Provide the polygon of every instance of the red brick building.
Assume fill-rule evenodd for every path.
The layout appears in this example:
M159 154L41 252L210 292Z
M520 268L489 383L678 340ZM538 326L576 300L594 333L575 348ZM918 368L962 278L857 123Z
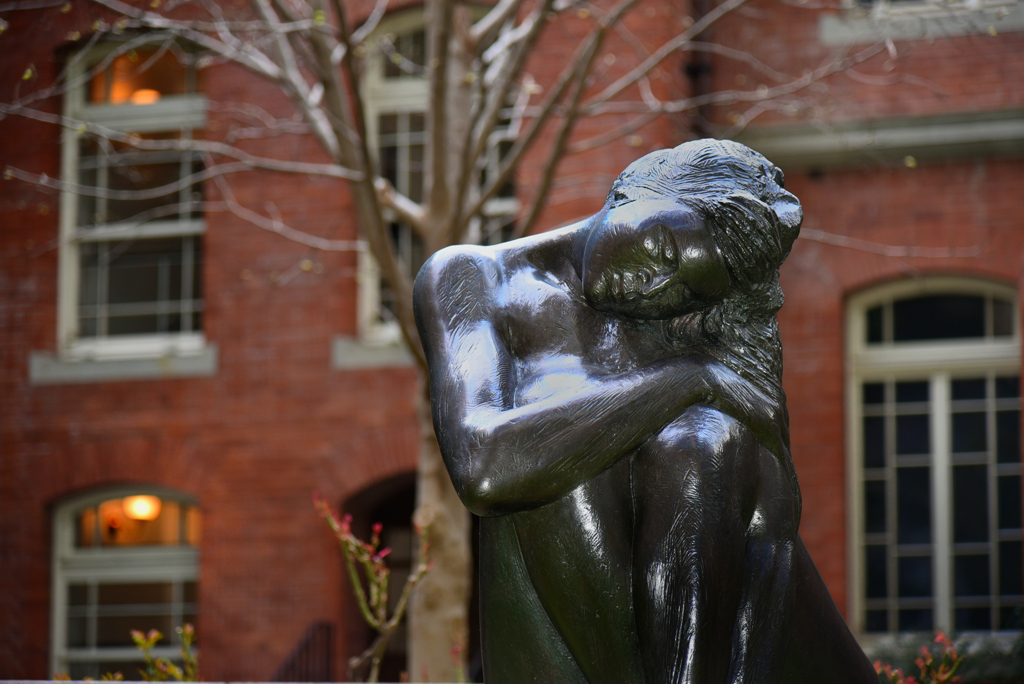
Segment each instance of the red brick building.
M285 129L292 112L274 85L237 68L218 64L195 74L153 58L157 83L135 82L122 94L124 61L87 71L104 59L101 46L75 60L98 15L83 2L28 11L0 7L0 103L44 89L67 67L80 78L69 93L31 101L39 116L0 115L3 166L38 175L31 183L8 171L0 192L0 678L43 678L64 670L80 676L131 658L126 629L198 620L206 680L272 679L313 624L332 624L336 658L365 642L343 581L339 553L310 504L315 490L367 520L407 520L419 437L414 407L418 375L380 314L377 277L356 246L359 230L343 181L310 175L238 173L229 182L233 199L318 238L351 249L327 250L290 240L227 211L191 208L195 186L183 180L175 211L115 192L140 187L117 173L151 163L165 183L188 177L203 161L183 152L140 161L122 147L92 144L47 120L64 115L147 136L240 140L250 153L313 163L323 160L314 143ZM1020 306L1024 245L1020 181L1024 173L1024 4L1012 3L851 2L815 9L757 0L720 22L705 38L713 47L670 58L658 87L695 96L732 90L780 97L659 119L621 140L566 158L541 225L546 229L597 211L614 175L640 154L703 134L725 135L751 118L738 137L779 164L806 211L803 232L781 274L787 302L780 315L794 456L805 500L801 533L842 611L867 642L879 633L935 629L1009 631L1022 629L1020 405ZM395 155L394 183L405 191L416 183L415 148L423 142L415 85L393 88L383 64L368 72L372 123L381 153ZM711 7L649 3L640 7L627 26L642 41L673 34ZM542 39L532 71L543 85L579 41L585 16ZM389 31L411 35L421 16L415 6L389 14ZM515 182L521 199L528 198L543 170L530 159ZM47 179L70 180L106 190L91 200L57 189ZM273 117L279 135L245 139L260 117ZM815 70L844 54L852 63L831 76ZM583 121L578 139L600 133L607 122ZM224 187L207 178L203 192L227 203ZM123 219L148 210L152 221L127 229ZM787 91L783 75L807 77L803 88ZM164 96L140 115L147 89ZM729 50L747 50L755 59L737 60ZM495 215L518 206L510 195Z

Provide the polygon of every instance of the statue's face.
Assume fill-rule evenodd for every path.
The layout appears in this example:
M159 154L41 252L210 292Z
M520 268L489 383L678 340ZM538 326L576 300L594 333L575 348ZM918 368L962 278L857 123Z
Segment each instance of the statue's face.
M647 198L616 203L594 217L584 256L583 281L585 295L590 305L600 310L641 319L666 319L695 311L722 299L729 289L730 280L725 263L717 247L711 229L694 210L673 199Z

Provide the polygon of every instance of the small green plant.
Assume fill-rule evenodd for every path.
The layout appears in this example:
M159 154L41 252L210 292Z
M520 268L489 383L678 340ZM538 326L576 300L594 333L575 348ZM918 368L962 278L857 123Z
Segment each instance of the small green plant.
M195 630L192 624L186 624L182 627L176 628L181 644L180 650L184 667L180 668L165 658L154 658L151 653L152 648L164 637L158 630L152 629L146 634L136 630L131 631L132 638L137 648L142 651L145 659L145 669L139 671L143 681L198 681L198 664L196 655L192 648L195 641Z
M875 661L874 666L876 671L884 681L890 684L952 684L959 681L960 677L955 674L963 661L954 644L942 631L936 633L933 643L940 644L939 652L935 653L932 648L925 644L920 647L921 656L914 661L919 670L918 677L904 675L902 669L893 669L891 665Z
M193 624L186 623L183 627L176 628L181 644L180 650L184 666L180 668L165 658L152 657L151 651L164 635L154 628L145 634L138 630L131 630L131 637L136 647L143 653L145 668L138 671L142 681L198 681L198 660L193 648L196 636ZM124 675L119 671L102 674L99 681L124 681ZM72 681L68 673L60 673L55 676L55 681ZM95 681L90 677L86 677L81 681Z
M426 530L415 524L415 529L419 542L418 564L405 583L394 609L389 616L389 591L390 571L384 559L390 554L391 548L380 548L382 525L378 523L373 524L370 542L363 542L351 532L351 515L345 515L341 520L322 497L314 494L314 505L336 535L343 552L348 573L363 619L378 633L373 642L363 653L350 659L348 665L348 679L355 682L356 672L367 669L367 682L378 682L381 661L393 634L405 613L412 591L428 572L432 564L428 562L429 541Z

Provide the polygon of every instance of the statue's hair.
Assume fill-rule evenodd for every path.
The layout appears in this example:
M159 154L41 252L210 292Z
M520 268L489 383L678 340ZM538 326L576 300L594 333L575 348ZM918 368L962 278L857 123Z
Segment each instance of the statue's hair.
M674 197L695 210L713 230L716 244L729 271L733 286L725 300L704 311L676 318L667 327L674 345L700 348L734 369L783 405L781 348L776 315L784 300L777 273L799 232L802 213L798 200L784 189L783 173L763 156L739 143L709 139L689 142L672 149L653 152L630 165L616 180L607 199L609 204L648 197Z

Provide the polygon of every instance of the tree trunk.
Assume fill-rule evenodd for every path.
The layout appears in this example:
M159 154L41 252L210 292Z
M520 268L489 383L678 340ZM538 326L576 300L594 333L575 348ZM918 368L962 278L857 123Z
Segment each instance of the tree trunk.
M429 555L433 567L417 588L412 599L409 620L409 672L411 681L456 682L456 673L453 649L458 648L458 661L464 673L468 639L468 608L472 582L471 527L469 514L456 494L442 459L431 421L429 399L424 385L418 408L422 435L418 471L417 508L414 518L417 525L428 529L430 546Z

